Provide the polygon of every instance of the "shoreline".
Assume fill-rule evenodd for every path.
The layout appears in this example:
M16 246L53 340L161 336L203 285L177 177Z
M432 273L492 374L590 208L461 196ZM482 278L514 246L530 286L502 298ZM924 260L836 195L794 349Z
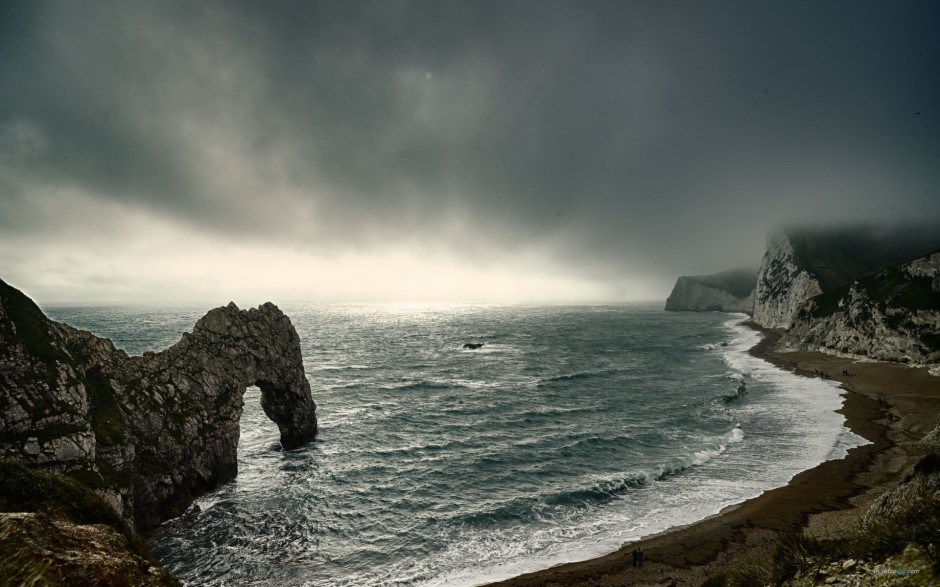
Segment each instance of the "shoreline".
M845 399L839 412L845 419L845 426L870 443L851 449L843 459L827 461L794 476L787 484L728 508L714 516L627 544L605 556L556 566L493 583L489 587L668 585L674 579L679 586L701 585L705 580L747 562L761 560L774 545L778 534L802 530L820 539L843 536L855 529L873 501L902 481L921 455L912 445L935 426L940 409L940 377L931 376L926 369L889 363L862 362L819 352L781 350L778 344L781 333L745 323L764 335L749 353L797 375L812 377L820 370L841 383ZM633 568L632 551L638 547L645 551L645 566Z

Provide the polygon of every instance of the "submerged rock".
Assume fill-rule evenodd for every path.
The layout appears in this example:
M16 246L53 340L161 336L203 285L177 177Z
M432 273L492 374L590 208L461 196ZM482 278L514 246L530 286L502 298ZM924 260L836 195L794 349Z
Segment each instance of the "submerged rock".
M288 317L271 303L245 311L232 304L209 311L179 342L164 351L131 358L109 340L48 319L30 299L0 280L0 456L30 465L63 472L91 487L137 528L149 528L183 512L195 498L236 476L240 418L246 386L258 385L264 412L278 425L282 447L291 449L314 437L317 429L316 409L304 371L298 336Z

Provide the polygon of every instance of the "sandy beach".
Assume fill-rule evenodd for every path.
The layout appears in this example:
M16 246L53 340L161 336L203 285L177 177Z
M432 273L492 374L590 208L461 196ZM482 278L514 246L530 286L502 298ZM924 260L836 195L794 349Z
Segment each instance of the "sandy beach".
M764 340L751 350L752 354L801 375L812 377L825 372L847 391L842 412L850 429L871 443L851 450L845 458L827 462L797 475L787 485L767 492L708 519L636 542L601 558L562 565L492 584L502 586L630 586L661 585L698 586L707 579L752 559L765 558L772 551L777 534L802 529L819 538L842 536L857 527L872 501L904 479L922 454L912 445L936 425L940 411L940 377L931 376L926 369L886 363L862 362L815 352L784 352L777 347L780 333L764 330ZM643 568L633 567L632 551L639 546L646 554Z

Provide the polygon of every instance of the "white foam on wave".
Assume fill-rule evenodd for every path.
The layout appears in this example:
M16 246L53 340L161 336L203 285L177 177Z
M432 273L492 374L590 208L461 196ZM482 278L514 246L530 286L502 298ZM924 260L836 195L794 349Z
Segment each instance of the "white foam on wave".
M778 412L782 418L789 416L790 433L800 438L800 470L809 469L825 461L845 457L849 449L869 443L846 427L844 417L836 412L843 406L845 392L837 381L801 376L780 368L750 354L749 350L761 340L761 333L743 324L746 318L741 317L727 322L725 326L732 332L733 340L723 352L723 358L729 366L757 384L763 384L772 390L773 397L749 408L753 410L772 410Z
M589 512L573 512L570 519L534 530L518 527L494 531L468 530L442 558L417 574L434 577L417 583L429 586L472 586L502 580L560 564L603 556L633 541L718 514L724 509L786 484L797 474L828 460L843 458L851 448L868 443L850 431L837 411L842 405L841 391L834 381L801 377L753 356L748 351L760 341L761 333L744 325L745 315L739 315L725 324L732 336L728 344L708 349L720 352L734 379L747 380L749 386L763 393L750 394L747 402L737 410L759 422L771 421L782 427L779 438L755 428L753 433L745 433L746 425L736 425L711 445L682 458L681 468L692 467L704 474L672 476L643 486Z

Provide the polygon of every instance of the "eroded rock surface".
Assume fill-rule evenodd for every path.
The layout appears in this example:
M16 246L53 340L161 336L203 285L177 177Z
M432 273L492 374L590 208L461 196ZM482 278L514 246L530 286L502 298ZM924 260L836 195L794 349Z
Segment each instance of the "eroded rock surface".
M787 329L805 302L814 296L840 288L872 274L926 255L940 248L940 230L933 226L876 228L869 226L846 226L842 227L802 227L776 228L768 233L767 247L759 269L754 302L754 322L768 328Z
M858 280L848 286L836 289L807 301L797 312L783 342L789 347L887 361L924 365L937 365L940 361L940 251Z
M818 277L808 269L798 253L786 230L778 228L771 231L767 238L767 247L758 274L758 280L756 285L753 316L756 323L768 328L787 328L800 305L810 298L823 292Z
M271 303L245 311L232 304L209 311L177 344L161 352L131 358L108 340L48 319L26 295L0 281L0 456L26 464L68 473L96 491L139 528L148 528L182 512L199 495L236 476L236 454L244 391L250 384L260 386L264 411L278 426L282 445L289 450L312 438L317 431L316 408L303 367L298 335L287 316Z

